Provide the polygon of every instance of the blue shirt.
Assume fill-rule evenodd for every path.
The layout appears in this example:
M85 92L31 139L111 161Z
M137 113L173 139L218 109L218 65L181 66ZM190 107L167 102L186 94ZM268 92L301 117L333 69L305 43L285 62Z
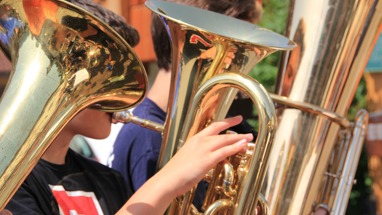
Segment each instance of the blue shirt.
M130 123L123 125L116 139L111 157L111 167L119 171L124 177L128 186L132 188L135 191L139 189L149 178L155 174L157 162L161 146L162 137L161 133L147 128L142 127L133 123ZM156 122L162 124L164 124L166 113L155 104L152 100L146 98L134 109L133 114L138 117Z
M111 157L109 165L114 169L120 172L124 177L128 187L135 192L151 177L156 173L157 162L158 160L161 147L162 139L161 133L132 123L123 125L116 139ZM162 124L164 124L166 113L155 104L152 100L146 98L133 111L134 115L143 119L147 119ZM198 184L195 194L193 203L200 211L208 185L206 181Z

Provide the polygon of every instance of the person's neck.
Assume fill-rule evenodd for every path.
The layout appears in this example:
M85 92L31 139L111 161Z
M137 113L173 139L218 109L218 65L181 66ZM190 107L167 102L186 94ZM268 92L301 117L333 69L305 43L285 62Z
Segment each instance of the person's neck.
M168 103L170 86L171 84L171 72L163 69L160 69L157 74L157 75L149 92L147 97L153 101L156 104L164 111L166 112Z
M73 137L73 135L66 135L62 131L57 137L51 144L45 152L41 158L46 161L47 161L51 163L62 165L60 164L65 164L65 158L67 153L69 149L70 143Z

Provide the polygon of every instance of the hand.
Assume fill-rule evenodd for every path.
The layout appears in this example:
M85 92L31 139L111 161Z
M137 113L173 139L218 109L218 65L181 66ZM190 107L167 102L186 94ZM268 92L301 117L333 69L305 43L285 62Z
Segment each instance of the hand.
M161 171L165 176L169 177L166 184L170 185L174 189L175 196L178 196L188 191L203 178L205 174L219 162L227 157L242 151L246 150L247 143L253 140L253 134L229 134L219 135L219 133L227 129L240 123L242 119L241 115L236 117L228 118L222 121L213 123L209 126L190 138Z
M242 151L246 150L248 142L253 140L253 134L229 134L219 135L219 133L227 129L240 123L242 119L241 115L213 123L186 141L184 145L166 165L156 174L145 183L128 201L117 214L119 215L132 214L145 214L158 215L163 214L174 198L188 191L203 178L206 173L219 162L227 157Z

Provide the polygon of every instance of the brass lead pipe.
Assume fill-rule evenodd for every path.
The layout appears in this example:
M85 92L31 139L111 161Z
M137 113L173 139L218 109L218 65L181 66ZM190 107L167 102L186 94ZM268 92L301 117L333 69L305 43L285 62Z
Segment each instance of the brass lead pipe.
M164 128L165 127L161 124L148 120L139 118L139 117L134 116L132 112L127 110L125 111L117 112L113 113L113 122L126 123L133 122L131 123L137 124L141 126L155 131L162 132Z

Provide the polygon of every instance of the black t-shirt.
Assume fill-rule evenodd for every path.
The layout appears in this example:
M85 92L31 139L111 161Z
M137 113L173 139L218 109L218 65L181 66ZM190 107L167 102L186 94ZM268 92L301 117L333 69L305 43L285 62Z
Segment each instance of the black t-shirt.
M118 172L97 162L84 157L69 149L66 159L65 165L56 165L45 161L41 159L12 198L6 207L6 209L17 215L45 214L49 215L56 214L87 214L91 215L104 214L104 215L115 214L123 205L133 192L127 190L124 180Z

